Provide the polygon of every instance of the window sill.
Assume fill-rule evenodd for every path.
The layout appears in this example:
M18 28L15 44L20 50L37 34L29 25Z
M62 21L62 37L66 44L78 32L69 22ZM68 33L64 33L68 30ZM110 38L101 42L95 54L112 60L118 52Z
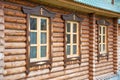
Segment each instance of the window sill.
M68 65L75 64L79 64L80 66L81 62L81 56L82 55L78 56L66 58L64 67L66 67Z
M80 57L78 56L74 57L70 57L65 60L67 61L71 61L80 60Z
M37 66L45 65L46 64L50 64L51 63L50 60L38 60L36 61L30 61L30 67Z
M102 57L103 58L107 59L108 62L109 58L109 53L105 53L101 54L98 54L98 63Z

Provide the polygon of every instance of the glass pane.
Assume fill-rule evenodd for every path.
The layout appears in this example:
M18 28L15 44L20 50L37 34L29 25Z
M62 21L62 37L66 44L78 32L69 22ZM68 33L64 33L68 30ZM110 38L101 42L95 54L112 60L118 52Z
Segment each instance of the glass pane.
M67 45L66 52L67 55L70 55L70 45Z
M46 46L41 46L40 52L41 50L41 55L39 56L43 57L46 57L46 49L47 51Z
M35 18L30 18L30 30L36 30L37 28L37 19Z
M45 19L41 19L41 30L46 30L47 26L47 20Z
M101 53L101 44L99 44L99 50Z
M99 43L101 43L101 34L99 37Z
M77 54L77 46L75 45L73 45L73 54Z
M36 52L37 52L36 46L31 46L30 49L30 58L36 58L37 56Z
M74 23L73 26L73 32L76 33L77 31L77 24Z
M70 32L70 23L67 23L67 32Z
M75 33L73 36L73 43L76 43L77 41L77 37Z
M103 34L105 34L105 27L103 27Z
M99 34L101 34L101 29L102 27L100 25L99 30Z
M47 40L46 35L46 34L47 33L43 32L41 34L41 44L46 44L46 38Z
M30 43L32 44L36 44L37 42L37 33L35 32L30 32Z
M70 41L70 34L67 34L67 42L69 45Z
M105 44L103 44L103 51L105 51Z
M103 36L103 43L105 43L105 36Z

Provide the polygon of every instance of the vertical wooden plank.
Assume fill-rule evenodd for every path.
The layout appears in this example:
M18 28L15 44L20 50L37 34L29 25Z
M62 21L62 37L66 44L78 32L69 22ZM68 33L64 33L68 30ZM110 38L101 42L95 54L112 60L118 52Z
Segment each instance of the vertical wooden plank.
M67 59L66 61L67 58L66 51L66 45L67 43L66 36L67 38L66 33L66 25L67 21L65 21L64 24L64 66L65 68L67 64L66 63Z
M30 31L29 33L30 25L30 16L31 15L27 14L27 19L26 17L27 21L27 25L26 23L27 27L26 32L27 33L26 38L27 38L26 43L27 44L26 49L26 74L29 74L30 62Z

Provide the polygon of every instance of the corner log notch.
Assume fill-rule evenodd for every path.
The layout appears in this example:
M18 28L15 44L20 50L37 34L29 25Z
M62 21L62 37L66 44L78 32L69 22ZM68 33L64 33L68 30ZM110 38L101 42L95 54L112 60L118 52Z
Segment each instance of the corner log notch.
M45 63L47 64L42 64L45 65L51 65L49 66L48 66L51 71L52 65L52 52L53 48L52 50L53 46L53 41L52 43L53 39L52 35L53 37L53 33L52 26L53 28L52 23L52 19L55 17L56 13L51 12L47 10L47 9L42 6L38 6L33 8L24 6L23 7L22 11L23 9L23 13L27 14L27 27L28 25L27 32L27 43L26 41L27 44L27 48L26 46L27 51L26 58L27 56L26 62L27 60L26 68L27 66L27 70L26 73L28 74L30 70L30 66L31 68L33 65L32 64L34 63L30 63L30 38L29 40L30 35L29 31L30 25L29 26L30 21L29 18L30 20L30 15L41 16L50 18L50 33L49 31L50 37L49 36L50 39L49 43L52 45L50 45L49 54L49 60ZM36 65L37 66L43 66L41 65L37 65L36 63L37 63L39 62L35 62L34 65L35 66L35 63Z

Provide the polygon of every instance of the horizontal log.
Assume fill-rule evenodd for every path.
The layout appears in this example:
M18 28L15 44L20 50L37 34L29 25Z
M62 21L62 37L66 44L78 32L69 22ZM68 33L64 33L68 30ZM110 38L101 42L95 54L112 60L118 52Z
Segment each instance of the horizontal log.
M89 79L89 75L85 75L79 76L81 75L77 75L75 76L70 78L69 80L89 80L88 77Z
M5 24L5 28L8 29L15 29L20 30L24 30L28 27L24 24L11 23L6 22Z
M83 71L88 71L88 67L86 66L83 67L70 69L68 69L64 72L66 72L66 74L71 74L77 72L83 72L81 71L85 72Z
M26 49L5 49L4 54L6 55L10 55L21 54L25 54L26 53Z
M15 49L20 48L25 48L26 47L26 43L22 42L17 43L19 42L15 43L15 42L12 43L8 42L6 43L5 44L5 48L8 49L13 49L17 48Z
M61 19L62 18L56 17L53 19L53 22L61 22L61 23L65 21Z
M62 28L53 28L53 32L57 32L60 33L58 32L63 33L64 31L64 29Z
M25 16L27 15L22 13L24 12L15 10L9 9L4 9L4 14L7 15L11 16L15 16L18 17L16 16L21 17L27 17Z
M5 62L18 61L25 60L26 59L26 55L13 55L9 56L5 56L4 60Z
M85 76L86 74L88 77L87 73L88 75L88 71L84 71L78 72L78 71L73 74L65 75L69 77L67 77L68 80L77 76L81 76L80 80L84 80L82 79L81 79L83 75ZM84 78L85 78L86 77L84 77Z
M19 10L20 12L21 8L21 7L16 5L5 3L4 5L4 9L5 8L16 10Z
M52 68L51 72L55 72L64 70L64 67L63 66L60 66L56 67L52 67Z
M5 62L5 69L10 68L21 67L26 65L26 62L24 61L16 61L12 62Z
M26 37L24 36L5 36L5 41L8 42L22 42L26 41Z
M82 34L81 37L84 38L89 38L89 34Z
M89 30L82 30L82 34L89 34Z
M9 22L16 23L20 23L25 24L27 22L25 18L17 17L15 17L11 16L13 17L9 16L4 16L4 18L5 22Z
M57 46L62 47L64 46L64 43L53 43L53 47L59 47Z
M112 69L113 67L113 65L108 65L110 66L104 66L97 68L96 69L97 72L103 71L108 69Z
M38 70L49 69L50 65L48 63L48 65L36 66L30 67L30 71L34 71Z
M5 29L5 31L4 31L6 36L25 36L26 35L26 31L24 30L15 30Z
M64 50L64 48L62 47L55 47L57 48L53 48L52 51L55 52L63 52Z
M63 37L65 35L62 33L53 33L53 37Z
M53 62L63 61L64 59L64 57L54 57L52 58Z
M64 52L53 52L52 55L54 57L59 57L64 55Z
M53 67L57 67L65 65L64 64L64 62L53 62L52 65Z
M53 27L57 27L62 28L64 27L64 24L63 23L59 23L55 22L54 24L53 22Z
M5 71L4 75L7 76L8 75L21 73L26 71L26 68L24 67L19 67L15 68L5 69Z
M96 72L95 76L97 76L105 74L112 72L113 72L113 69L106 69L108 70L99 71L101 72Z
M65 40L62 38L53 38L53 40L52 41L57 43L58 42L63 42Z
M19 79L27 77L26 76L26 74L24 73L18 73L20 74L15 74L9 75L4 77L4 80L18 80Z
M38 75L42 75L47 74L49 73L49 69L44 69L42 70L30 71L30 74L29 72L28 77L33 77Z

